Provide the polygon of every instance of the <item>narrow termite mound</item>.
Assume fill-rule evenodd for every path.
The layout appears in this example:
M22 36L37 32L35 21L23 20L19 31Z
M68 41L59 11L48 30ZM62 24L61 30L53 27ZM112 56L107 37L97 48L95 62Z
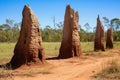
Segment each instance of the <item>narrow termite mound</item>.
M94 51L96 51L100 50L105 51L104 46L104 29L99 17L99 14L97 20L97 25L96 30L94 44Z
M106 44L106 48L110 48L109 49L113 48L113 29L111 28L110 27L107 31L107 35Z
M66 10L64 18L64 24L63 33L61 45L59 52L59 54L58 58L69 58L75 56L80 56L82 54L81 50L80 39L78 31L78 27L79 17L78 12L75 12L70 6L69 4L66 8Z

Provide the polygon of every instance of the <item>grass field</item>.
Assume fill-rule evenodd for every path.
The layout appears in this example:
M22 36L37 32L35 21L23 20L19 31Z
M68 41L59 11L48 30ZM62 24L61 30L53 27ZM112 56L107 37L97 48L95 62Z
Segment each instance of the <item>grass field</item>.
M0 43L0 64L5 63L3 62L8 62L12 56L13 55L13 51L15 46L15 43ZM61 43L59 42L43 42L43 45L45 49L45 55L46 57L51 56L57 56L59 52L59 50ZM94 47L94 43L92 42L81 42L81 46L82 52L89 52L93 51ZM119 45L120 47L120 42L114 42L114 48L120 48Z

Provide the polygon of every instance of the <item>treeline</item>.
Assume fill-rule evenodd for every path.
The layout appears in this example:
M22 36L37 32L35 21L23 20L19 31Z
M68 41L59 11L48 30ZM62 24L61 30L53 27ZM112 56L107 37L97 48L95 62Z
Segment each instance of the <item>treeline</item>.
M18 40L19 34L20 28L19 30L21 23L16 23L12 20L8 19L6 19L6 23L1 25L0 26L0 42L16 42Z
M6 19L6 23L1 25L0 26L0 42L16 42L18 40L20 29L21 23L17 23L13 21L15 20ZM61 22L57 23L54 26L54 28L50 27L52 26L47 25L44 29L40 29L40 33L41 32L40 34L42 35L42 40L45 42L60 42L62 39L62 33L63 23ZM103 16L104 23L104 27L108 29L108 28L112 27L114 31L113 34L114 41L120 41L120 19L116 18L114 18L110 20L108 18L104 17ZM95 31L96 27L92 28L89 24L90 23L86 23L83 27L85 29L81 29L83 28L79 25L79 29L80 39L82 42L89 42L94 41L94 39Z
M45 42L60 42L62 38L62 30L60 29L53 29L49 26L45 26L47 27L41 30L42 40Z

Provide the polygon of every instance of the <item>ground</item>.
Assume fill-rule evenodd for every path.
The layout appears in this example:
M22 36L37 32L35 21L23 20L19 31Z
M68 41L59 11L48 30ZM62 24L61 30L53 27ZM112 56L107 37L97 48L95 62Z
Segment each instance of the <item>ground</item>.
M91 54L85 55L87 56L83 56L80 58L76 58L78 57L67 59L53 59L47 60L48 63L40 67L38 66L34 66L34 68L29 67L25 67L23 66L19 69L15 70L11 72L12 77L7 78L9 79L14 80L96 80L94 76L94 74L98 73L99 72L104 68L107 67L107 63L108 65L110 61L115 58L120 57L119 54L120 54L120 50L116 49L111 49L113 50L108 50L105 52L99 52L102 54L95 53L98 55Z
M119 43L114 43L115 48L113 49L108 49L104 52L100 51L96 52L93 51L93 43L82 43L82 46L83 56L79 58L77 57L66 59L46 59L47 63L43 65L37 65L29 67L23 66L22 65L19 69L13 70L2 70L0 67L0 80L97 80L97 79L94 75L98 73L105 68L107 68L112 59L119 58L120 56L120 54ZM0 64L1 64L5 63L9 61L12 55L11 53L12 53L15 44L12 43L12 44L1 43L0 46L1 46L0 53L4 53L5 54L0 54L1 55L0 60ZM57 54L59 50L60 43L49 43L44 43L44 46L47 52L46 51L46 56L47 58L51 58L56 56L59 54ZM53 44L55 45L53 46L52 44ZM91 46L92 44L92 48Z

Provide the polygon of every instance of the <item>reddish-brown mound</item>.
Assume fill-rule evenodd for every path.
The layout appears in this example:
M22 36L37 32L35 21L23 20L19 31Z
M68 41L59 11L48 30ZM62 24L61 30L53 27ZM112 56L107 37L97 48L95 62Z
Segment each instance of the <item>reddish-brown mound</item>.
M94 51L96 51L100 50L105 51L104 46L104 29L102 24L99 18L99 15L97 19L97 24L95 36L94 45Z
M24 6L23 12L22 13L23 17L22 22L20 34L19 38L14 50L14 55L11 60L10 63L13 67L18 67L22 65L23 64L30 64L28 65L39 63L43 63L45 62L44 53L44 49L42 45L42 39L40 33L39 27L39 23L37 18L34 14L30 7L28 6Z
M108 28L107 35L106 44L106 48L113 48L113 29L111 27L109 30Z
M81 55L81 51L80 40L78 39L80 39L78 31L78 27L79 17L78 12L75 12L70 6L69 4L66 8L66 10L64 20L64 21L63 36L60 49L59 56L57 57L62 58L69 58L75 56L80 56Z

